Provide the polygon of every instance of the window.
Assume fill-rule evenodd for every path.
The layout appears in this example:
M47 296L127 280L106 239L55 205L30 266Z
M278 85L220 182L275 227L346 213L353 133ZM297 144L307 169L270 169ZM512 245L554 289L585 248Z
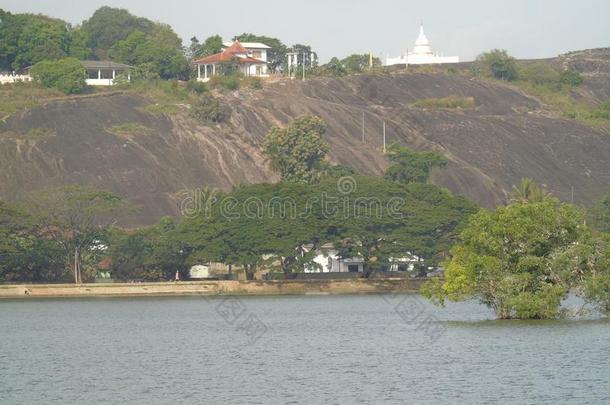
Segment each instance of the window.
M262 51L253 51L252 53L252 57L258 59L262 59Z

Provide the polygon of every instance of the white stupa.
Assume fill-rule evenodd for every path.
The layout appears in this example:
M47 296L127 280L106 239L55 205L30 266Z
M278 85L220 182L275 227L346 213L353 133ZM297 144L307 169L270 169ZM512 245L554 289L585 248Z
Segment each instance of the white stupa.
M419 34L412 52L407 51L404 55L394 58L387 57L386 62L386 66L402 64L410 65L429 64L458 63L460 58L457 56L453 56L447 57L436 54L432 51L431 45L424 32L423 24L420 27Z

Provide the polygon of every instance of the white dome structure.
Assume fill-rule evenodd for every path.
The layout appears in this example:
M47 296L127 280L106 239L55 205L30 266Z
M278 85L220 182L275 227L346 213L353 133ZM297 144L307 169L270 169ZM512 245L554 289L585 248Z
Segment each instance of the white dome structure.
M433 55L432 49L429 41L425 35L423 25L420 28L419 35L415 43L415 46L412 53L419 55Z
M407 52L399 57L386 59L386 66L397 65L441 64L446 63L459 63L459 56L445 57L433 53L430 42L425 34L423 25L421 24L418 37L415 42L415 45L412 52Z

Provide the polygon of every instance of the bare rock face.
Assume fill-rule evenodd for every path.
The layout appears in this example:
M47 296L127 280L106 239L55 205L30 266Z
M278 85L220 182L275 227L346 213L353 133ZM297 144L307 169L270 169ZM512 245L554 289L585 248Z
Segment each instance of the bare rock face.
M539 101L509 86L454 76L412 73L380 76L364 75L341 78L316 78L303 82L298 81L269 84L262 90L244 90L223 96L223 100L232 110L228 122L213 126L200 126L185 113L167 117L153 115L142 109L151 101L137 95L121 94L52 102L10 117L0 132L23 135L0 135L0 198L12 200L29 191L43 187L72 183L87 184L115 192L142 207L125 225L150 224L163 215L178 215L183 190L207 186L228 190L235 184L277 181L277 176L268 170L261 149L262 140L272 126L285 124L300 114L316 114L329 124L326 139L330 145L329 161L351 166L363 174L382 174L388 164L382 153L382 121L386 122L387 143L397 142L417 150L431 150L445 155L449 161L448 167L433 174L433 181L488 207L504 202L512 186L525 177L533 177L562 199L588 205L610 189L610 135L606 129L594 129L571 120L551 116ZM411 105L419 99L445 97L449 95L474 97L477 108L460 110L421 109ZM607 98L609 69L585 75L587 88L600 100ZM583 58L572 57L560 63L584 64ZM361 137L364 117L364 143ZM128 124L126 131L116 130Z

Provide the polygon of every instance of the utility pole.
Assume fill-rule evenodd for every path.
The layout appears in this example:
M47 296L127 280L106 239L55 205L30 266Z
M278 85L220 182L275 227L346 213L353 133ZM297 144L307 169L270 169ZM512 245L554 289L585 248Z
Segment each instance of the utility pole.
M305 78L306 59L305 60L306 55L304 51L303 54L303 59L302 63L303 71L303 80L304 82Z
M383 152L385 155L386 151L386 124L384 119L383 121Z

